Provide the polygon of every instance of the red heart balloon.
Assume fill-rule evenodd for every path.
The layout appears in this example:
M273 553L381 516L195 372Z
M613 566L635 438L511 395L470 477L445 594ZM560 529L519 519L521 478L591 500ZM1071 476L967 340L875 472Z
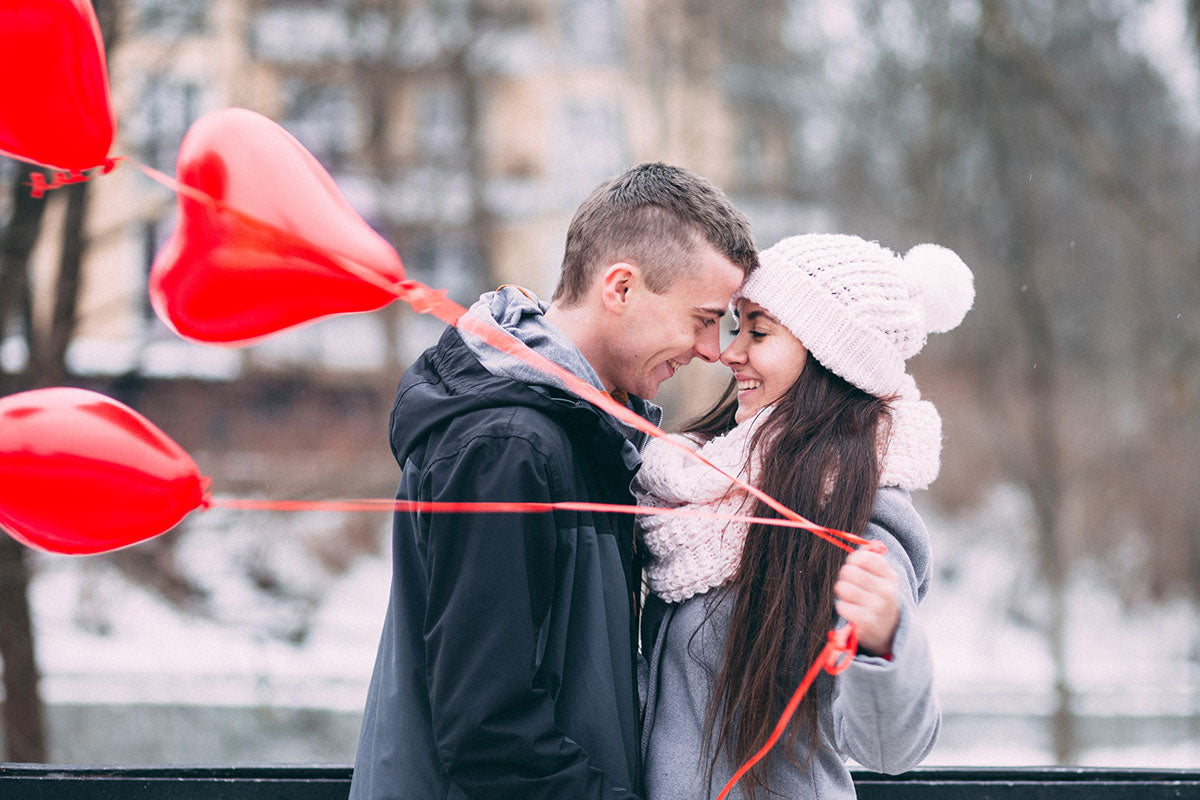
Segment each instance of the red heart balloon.
M60 169L79 171L105 164L116 130L101 34L95 14L88 0L0 0L0 85L0 150L16 157Z
M180 222L151 269L150 296L158 315L181 336L204 342L241 343L330 314L374 310L396 299L395 285L404 279L403 267L396 251L357 214L319 163L297 140L268 118L245 109L224 109L203 116L191 126L180 148L176 172L185 189L179 193Z
M58 387L31 391L0 398L0 524L17 540L33 547L62 554L90 554L118 549L163 533L204 502L206 482L190 457L173 441L143 417L117 401L92 391Z

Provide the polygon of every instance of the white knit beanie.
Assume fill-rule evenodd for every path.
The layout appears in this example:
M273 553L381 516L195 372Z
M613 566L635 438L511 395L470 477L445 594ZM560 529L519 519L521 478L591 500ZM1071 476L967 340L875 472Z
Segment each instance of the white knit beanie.
M902 257L876 243L855 236L835 234L810 234L788 237L759 255L760 264L735 296L757 303L790 330L824 367L874 396L892 399L892 433L885 458L882 484L912 489L925 487L937 476L941 438L940 419L932 405L921 399L915 383L907 374L904 362L922 349L928 334L952 330L961 322L974 300L973 276L967 266L949 249L933 244L919 244Z

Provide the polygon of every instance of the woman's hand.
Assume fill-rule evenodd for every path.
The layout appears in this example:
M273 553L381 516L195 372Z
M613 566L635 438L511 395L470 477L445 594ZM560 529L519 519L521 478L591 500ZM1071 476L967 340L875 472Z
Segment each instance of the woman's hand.
M837 600L836 609L840 615L855 626L860 649L871 655L886 657L891 655L893 639L899 620L899 577L882 554L862 547L847 557L840 571L834 589Z

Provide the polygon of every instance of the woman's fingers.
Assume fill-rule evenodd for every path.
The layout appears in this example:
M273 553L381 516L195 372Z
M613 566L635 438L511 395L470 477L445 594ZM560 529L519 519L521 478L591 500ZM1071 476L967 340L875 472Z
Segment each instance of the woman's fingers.
M847 557L834 587L838 613L855 625L861 647L868 652L882 655L888 653L899 620L898 577L884 557L874 552L859 550Z
M845 584L844 588L848 590L853 586L866 592L894 599L898 591L899 581L898 576L886 560L877 554L859 551L849 556L839 572L838 583ZM853 558L861 554L864 558Z
M838 582L875 594L889 594L897 584L896 580L869 572L853 565L848 565L843 567L839 573Z
M858 568L880 577L895 576L895 572L884 555L873 551L861 548L849 554L845 560L844 565Z

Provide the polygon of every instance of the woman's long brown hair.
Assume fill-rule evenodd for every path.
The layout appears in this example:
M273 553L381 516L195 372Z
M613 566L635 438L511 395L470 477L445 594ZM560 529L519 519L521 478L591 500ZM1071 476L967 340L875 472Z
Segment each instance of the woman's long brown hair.
M719 754L724 750L736 766L746 762L768 738L801 676L822 649L835 618L833 588L845 552L801 531L759 523L749 526L739 568L719 599L732 604L725 648L706 715L705 752ZM758 458L758 487L815 523L862 535L869 521L880 471L878 445L881 426L890 424L887 401L868 394L827 370L809 354L801 374L751 439L750 458ZM785 741L786 745L758 763L743 780L747 797L756 800L759 791L771 794L767 779L770 763L784 756L795 762L797 735L807 731L811 752L819 742L817 693L810 692L803 700ZM732 383L716 406L689 425L685 431L706 440L733 428L736 403ZM772 509L756 499L750 513L760 517L778 517Z

